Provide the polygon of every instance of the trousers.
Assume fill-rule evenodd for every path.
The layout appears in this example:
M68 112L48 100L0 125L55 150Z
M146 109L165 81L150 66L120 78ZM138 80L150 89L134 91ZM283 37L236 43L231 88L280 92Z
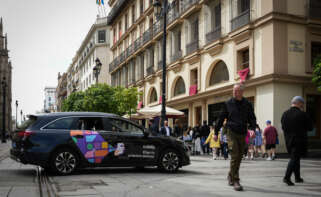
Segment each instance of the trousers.
M300 171L300 164L301 154L295 149L297 148L292 148L291 150L290 159L288 163L288 165L286 170L285 177L286 179L290 179L293 172L294 172L295 178L295 179L299 179L301 178Z
M229 129L227 129L228 145L229 151L231 156L230 167L229 175L231 178L233 182L238 181L240 180L239 173L240 165L242 160L243 154L245 147L246 141L245 143L246 134L238 134L234 132Z

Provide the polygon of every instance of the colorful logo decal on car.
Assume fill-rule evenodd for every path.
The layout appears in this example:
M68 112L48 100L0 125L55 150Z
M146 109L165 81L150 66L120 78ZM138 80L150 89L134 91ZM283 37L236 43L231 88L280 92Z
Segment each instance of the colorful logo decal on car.
M101 163L104 157L113 152L115 156L118 156L123 154L125 150L125 147L123 143L119 143L117 144L117 148L115 148L106 141L104 139L98 132L94 131L79 131L71 130L70 133L72 139L78 147L86 159L91 163Z

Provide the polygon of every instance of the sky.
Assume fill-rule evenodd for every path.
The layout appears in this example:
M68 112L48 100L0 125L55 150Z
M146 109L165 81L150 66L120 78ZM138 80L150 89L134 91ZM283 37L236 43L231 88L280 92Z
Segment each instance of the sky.
M58 85L57 84L58 71L62 73L66 71L91 26L95 21L98 14L98 7L95 0L0 0L0 17L3 17L4 33L8 33L8 42L9 56L13 66L12 77L12 113L15 117L15 101L19 100L18 111L22 110L24 114L32 114L43 109L44 101L44 88ZM21 118L18 114L18 120ZM108 0L105 0L106 5Z

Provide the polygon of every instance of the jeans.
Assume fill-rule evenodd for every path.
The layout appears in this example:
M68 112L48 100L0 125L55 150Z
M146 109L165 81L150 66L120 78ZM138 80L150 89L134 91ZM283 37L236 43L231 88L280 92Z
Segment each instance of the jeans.
M229 158L228 157L228 144L226 143L222 143L221 147L222 153L225 159Z
M301 178L300 173L300 160L301 156L299 152L295 149L297 148L292 148L289 162L288 163L288 164L285 176L284 178L287 179L291 179L291 176L294 171L295 179L299 179Z

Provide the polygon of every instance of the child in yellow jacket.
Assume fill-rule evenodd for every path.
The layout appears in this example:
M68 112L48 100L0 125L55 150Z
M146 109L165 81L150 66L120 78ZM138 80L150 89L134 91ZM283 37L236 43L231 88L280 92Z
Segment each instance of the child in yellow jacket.
M209 144L210 148L212 148L213 155L213 159L216 160L218 155L218 150L220 147L220 135L219 133L218 138L215 142L214 137L214 129L212 125L210 127L210 133L206 140L204 144L211 143Z

